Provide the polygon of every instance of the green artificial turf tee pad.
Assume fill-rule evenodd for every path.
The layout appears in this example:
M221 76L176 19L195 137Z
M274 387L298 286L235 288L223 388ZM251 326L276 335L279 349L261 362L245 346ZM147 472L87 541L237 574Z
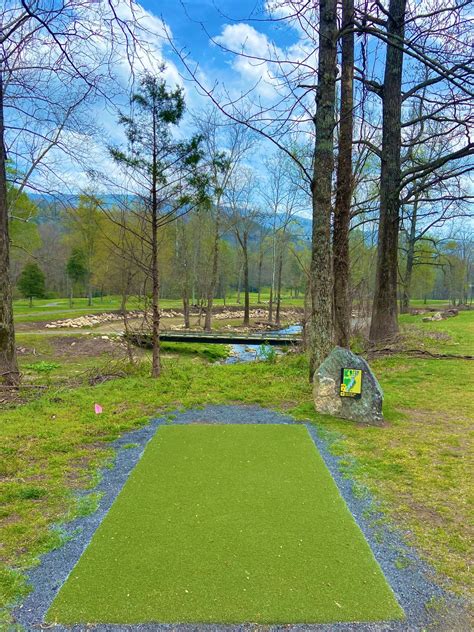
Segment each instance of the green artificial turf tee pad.
M161 426L47 613L47 621L63 623L110 623L127 624L153 622L234 623L252 622L273 624L402 619L403 613L357 524L351 515L306 428L298 425L198 425Z

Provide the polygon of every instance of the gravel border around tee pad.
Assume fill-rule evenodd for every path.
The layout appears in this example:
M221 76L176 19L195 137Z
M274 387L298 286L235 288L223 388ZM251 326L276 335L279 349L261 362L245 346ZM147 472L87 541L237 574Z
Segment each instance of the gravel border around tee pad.
M305 632L382 632L421 631L431 627L433 623L427 604L440 600L449 601L453 599L428 579L431 570L403 540L401 534L385 526L373 528L367 518L367 510L374 507L371 497L358 498L353 493L353 482L341 475L338 458L331 454L326 443L318 434L317 425L297 421L289 416L256 406L219 405L170 414L153 420L145 427L125 434L111 445L117 451L114 469L104 469L102 480L94 491L103 494L99 508L95 513L67 524L64 529L68 538L62 547L44 555L39 566L30 571L28 575L33 591L14 611L15 621L29 631L51 629L57 632L78 632L86 629L95 632L193 632L199 630L206 632L238 632L265 628L274 632L284 631ZM118 495L149 441L161 425L166 423L179 424L207 423L230 424L304 424L323 458L352 514L363 533L406 615L406 619L400 622L364 623L300 624L280 626L195 624L139 624L131 625L115 624L77 625L69 626L44 624L44 617L57 593L67 578ZM463 629L456 626L443 627L447 630ZM404 568L398 563L402 556Z

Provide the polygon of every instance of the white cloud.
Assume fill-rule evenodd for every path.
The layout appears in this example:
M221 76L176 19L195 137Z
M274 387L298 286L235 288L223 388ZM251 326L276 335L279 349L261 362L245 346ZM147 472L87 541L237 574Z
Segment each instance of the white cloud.
M274 46L265 34L259 32L250 25L243 23L224 25L221 35L215 37L215 42L225 49L236 53L231 62L232 68L237 71L245 83L244 88L251 84L259 84L257 89L260 95L271 97L274 93L277 83L276 71L278 67L267 60L277 59L283 53Z
M233 54L230 64L233 69L239 73L241 81L239 85L241 92L256 85L256 93L261 97L270 99L280 97L287 92L289 82L294 87L304 81L309 74L314 84L314 70L317 65L317 48L315 44L310 38L301 36L294 42L283 48L271 41L266 34L258 31L252 26L246 23L237 23L224 26L221 34L214 38L214 42Z

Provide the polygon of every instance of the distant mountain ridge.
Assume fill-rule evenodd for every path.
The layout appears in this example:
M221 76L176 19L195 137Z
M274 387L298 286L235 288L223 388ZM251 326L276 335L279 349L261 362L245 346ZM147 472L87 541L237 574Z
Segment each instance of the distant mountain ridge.
M78 194L52 194L30 193L29 198L38 206L38 214L36 218L36 223L41 224L58 221L63 210L68 207L74 207L78 205L80 197ZM312 225L311 219L301 215L295 215L292 219L292 227L291 232L301 238L306 239L310 239L311 235ZM111 209L115 204L133 200L135 196L128 196L124 194L105 194L99 196L104 206ZM264 215L261 221L262 225L269 229L273 224L273 218L269 213L268 217ZM283 214L279 214L277 224L281 223L283 219Z

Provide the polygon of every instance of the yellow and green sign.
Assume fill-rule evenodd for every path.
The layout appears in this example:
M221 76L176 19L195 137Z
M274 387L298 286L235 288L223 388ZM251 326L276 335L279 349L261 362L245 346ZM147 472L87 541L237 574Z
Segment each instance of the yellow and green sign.
M362 389L362 370L359 369L343 368L341 372L340 397L351 397L357 399L361 397Z

